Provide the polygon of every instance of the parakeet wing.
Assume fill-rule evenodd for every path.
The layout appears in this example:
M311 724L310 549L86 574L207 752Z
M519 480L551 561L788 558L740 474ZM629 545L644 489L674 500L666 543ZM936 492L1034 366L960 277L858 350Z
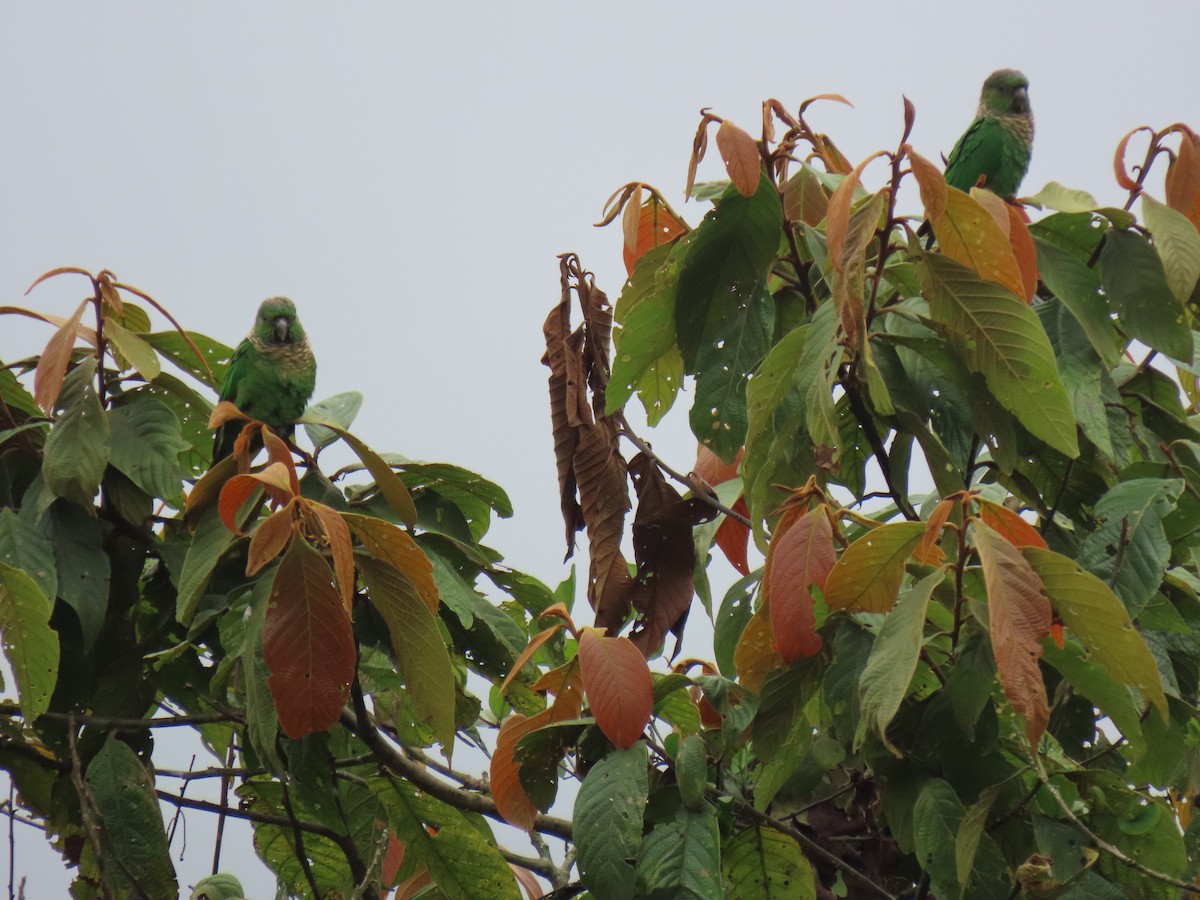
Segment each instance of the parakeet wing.
M985 177L985 186L991 186L986 183L993 179L1002 166L1005 135L1003 127L997 120L980 117L975 120L955 145L948 159L945 175L948 184L966 192L978 184L981 176Z

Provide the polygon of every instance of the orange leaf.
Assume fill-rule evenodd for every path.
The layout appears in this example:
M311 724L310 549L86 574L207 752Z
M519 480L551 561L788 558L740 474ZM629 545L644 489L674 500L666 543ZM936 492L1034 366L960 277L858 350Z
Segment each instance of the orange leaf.
M252 417L244 415L231 401L224 400L217 403L211 412L207 427L210 430L216 429L227 422L238 420L248 420Z
M555 696L555 701L551 708L553 712L552 718L555 722L579 717L583 703L583 684L581 666L577 656L557 668L547 671L533 685L534 690L547 692Z
M922 564L938 566L944 562L945 556L939 545L942 531L954 506L954 501L950 499L944 499L938 503L926 524L924 536L913 552L913 558Z
M293 739L330 728L338 719L348 696L356 665L356 647L349 617L332 582L333 574L324 558L303 539L293 540L276 573L263 626L263 653L269 672L268 685L275 702L281 728Z
M300 495L299 482L293 457L285 442L268 427L264 426L262 430L262 435L269 462L274 463L279 463L285 467L288 473L290 490L293 495Z
M708 447L703 444L698 444L696 461L692 469L692 474L700 477L706 483L711 486L715 486L733 479L738 476L738 468L745 450L739 450L734 460L729 463L724 462Z
M319 521L326 542L330 549L337 581L347 614L350 616L355 583L355 569L351 539L349 529L341 514L332 508L317 502L305 499L301 500Z
M560 622L534 636L513 665L508 675L500 687L501 694L505 692L512 681L530 661L540 647L559 630L563 627Z
M774 645L770 618L767 605L760 604L759 608L752 615L740 637L734 653L734 661L740 683L753 693L758 693L768 673L782 666L782 658Z
M931 221L941 253L974 269L983 278L999 284L1020 297L1025 292L1022 276L1007 235L990 213L974 195L974 188L971 196L953 187L947 189L947 200L945 214Z
M1027 303L1031 303L1036 293L1039 274L1035 246L1025 218L1021 210L1015 205L1006 203L1005 207L1009 217L1009 240L1020 272L1023 290L1019 295L1025 299Z
M342 513L344 519L373 558L388 563L401 572L411 583L432 614L437 615L439 595L430 560L409 534L393 524L384 520L360 514Z
M501 724L490 766L490 786L497 810L507 822L526 831L532 830L538 810L526 792L519 778L520 763L514 758L516 746L522 738L550 722L551 710L547 709L529 718L517 713L512 714Z
M716 141L728 174L737 190L744 196L753 196L757 191L761 176L761 160L757 145L752 137L742 129L726 119L719 127L716 136Z
M235 518L238 512L257 489L264 488L272 498L280 502L285 502L291 497L286 468L280 464L274 463L259 472L237 475L229 479L221 489L219 501L219 513L223 522L231 532L240 533L241 530Z
M744 523L727 516L718 528L715 537L715 542L731 565L743 575L749 575L748 556L748 546L750 530ZM730 509L745 516L750 516L745 496L740 496Z
M829 258L836 270L841 272L844 266L843 247L847 234L850 216L850 211L862 172L869 163L885 153L879 151L866 158L843 179L830 198L826 216L826 233Z
M285 548L292 535L293 509L291 502L284 506L261 522L254 533L249 546L246 569L246 575L251 577L255 575L278 556Z
M653 685L648 666L642 654L628 638L602 636L597 629L587 628L580 634L579 655L584 687L591 710L600 729L618 749L626 749L640 739L650 719L653 707Z
M427 868L420 866L416 872L395 888L396 892L395 900L413 900L427 887L432 884L432 877Z
M904 149L910 160L912 173L917 181L926 218L931 220L942 216L945 212L947 192L947 185L942 171L930 161L913 150L911 146L905 145Z
M545 895L536 879L535 874L528 869L510 862L509 866L521 887L524 891L528 900L538 900Z
M688 226L654 193L637 210L636 239L631 249L626 232L626 241L623 254L627 272L631 274L638 259L651 249L662 244L668 243L689 230ZM626 213L630 210L627 204Z
M803 167L784 184L782 191L783 206L785 219L790 223L803 222L815 229L827 215L829 195L819 179L809 167Z
M1038 664L1042 651L1041 640L1051 633L1051 606L1042 591L1042 581L1019 551L1001 535L981 522L974 532L974 541L981 560L988 597L989 624L998 673L1006 695L1015 710L1025 717L1027 737L1035 751L1048 722L1049 708L1045 686Z
M764 585L776 647L784 663L789 664L798 659L811 657L820 651L824 641L816 631L812 587L824 590L827 578L836 561L831 526L826 507L822 504L803 516L785 517L773 537L767 553L764 574ZM785 520L790 527L782 527Z
M1132 136L1143 130L1150 131L1152 135L1154 130L1144 126L1140 126L1127 133L1119 143L1114 156L1113 165L1115 177L1119 185L1125 190L1134 191L1138 190L1138 183L1128 175L1125 163L1125 154L1128 143Z
M86 300L79 305L74 313L51 337L42 353L35 372L34 383L35 403L48 414L52 414L60 393L82 315L88 304Z
M1200 229L1200 137L1185 126L1179 125L1174 128L1180 135L1181 141L1178 153L1170 162L1165 179L1165 192L1167 204L1185 215Z
M981 499L979 502L981 518L986 525L1016 547L1033 546L1048 550L1048 546L1041 534L1028 522L1015 512L1002 505Z

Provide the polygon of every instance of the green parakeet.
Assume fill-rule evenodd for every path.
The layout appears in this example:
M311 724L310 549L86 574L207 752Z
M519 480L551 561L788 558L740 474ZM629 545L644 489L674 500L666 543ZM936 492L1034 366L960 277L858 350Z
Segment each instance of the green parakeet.
M231 359L220 394L220 400L232 402L245 414L265 423L283 436L290 438L296 421L303 413L315 387L316 362L292 301L282 296L264 300L258 310L254 327L236 349ZM236 439L245 423L239 420L222 424L215 433L213 456L214 464L232 453Z
M1028 169L1034 130L1034 121L1029 104L1027 78L1015 69L1001 69L991 74L984 83L975 120L957 142L948 158L945 177L948 184L965 192L976 186L983 186L1005 200L1013 198Z

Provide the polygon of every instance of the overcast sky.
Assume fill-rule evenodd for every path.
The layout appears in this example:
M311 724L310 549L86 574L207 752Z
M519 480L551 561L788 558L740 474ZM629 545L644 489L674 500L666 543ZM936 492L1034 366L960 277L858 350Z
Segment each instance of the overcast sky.
M558 291L556 254L575 250L615 301L624 277L619 226L593 229L610 192L632 179L657 185L693 225L705 208L682 200L687 161L701 106L757 132L762 99L774 96L793 110L809 95L838 91L856 106L822 105L808 115L854 161L898 142L904 93L918 108L912 144L928 158L947 152L973 115L982 79L995 68L1013 66L1027 73L1038 132L1024 194L1053 179L1121 204L1110 161L1120 135L1139 124L1200 123L1195 43L1200 17L1197 0L1070 3L813 3L609 2L600 3L332 4L308 3L6 3L0 33L0 305L25 303L64 316L83 297L83 283L63 281L20 296L33 277L57 265L109 268L165 305L187 326L233 344L247 332L259 300L280 293L294 298L319 360L317 398L356 388L367 398L354 432L378 450L467 466L500 482L515 501L516 517L489 536L510 562L553 584L565 574L543 370L541 324ZM18 872L29 875L28 896L58 896L66 882L35 831L18 830ZM679 468L687 470L693 456L685 399L650 439ZM50 329L0 320L0 360L38 352ZM180 873L185 886L204 874L210 859L197 838ZM715 148L700 178L722 177ZM868 187L879 186L882 167L867 170ZM260 898L270 892L263 880L247 886Z

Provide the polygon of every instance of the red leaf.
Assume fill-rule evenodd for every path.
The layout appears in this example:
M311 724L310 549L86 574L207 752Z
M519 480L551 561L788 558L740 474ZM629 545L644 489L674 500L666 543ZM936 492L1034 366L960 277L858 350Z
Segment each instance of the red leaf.
M1023 288L1022 297L1031 304L1036 292L1038 279L1038 266L1035 246L1024 215L1021 209L1013 204L1005 204L1009 219L1009 238L1020 272Z
M1041 640L1050 634L1052 620L1050 603L1043 594L1041 580L1021 553L1001 535L981 522L974 532L975 546L981 560L988 597L989 623L998 673L1006 695L1015 710L1026 718L1026 734L1035 751L1048 722L1049 708L1045 686L1038 664L1042 651Z
M698 444L696 461L692 469L692 474L699 477L710 486L716 486L737 477L739 466L745 450L739 450L734 460L729 463L724 462L713 451L703 444Z
M821 505L802 516L784 516L773 537L767 553L764 574L764 587L776 646L785 664L814 655L820 651L824 641L816 631L812 587L824 590L827 578L836 561L831 526L826 507Z
M1048 550L1048 546L1042 536L1034 527L1015 512L1002 505L980 499L980 516L986 525L1017 547L1032 546Z
M545 895L536 879L535 874L528 869L513 863L509 863L511 869L521 887L524 891L528 900L538 900Z
M286 467L278 463L273 463L259 472L237 475L229 479L221 489L219 501L219 512L221 520L231 532L240 533L240 529L235 517L238 512L255 491L261 488L266 490L269 496L277 502L285 502L291 498L290 483Z
M383 885L387 886L393 884L405 857L405 845L394 836L390 835L382 866Z
M930 161L913 150L911 146L905 145L905 150L910 160L912 173L917 181L927 220L932 220L941 217L945 211L947 199L947 185L942 171Z
M347 614L350 615L355 584L355 569L350 532L346 522L337 511L318 502L302 499L307 508L316 518L320 524L326 543L330 550L339 589Z
M294 514L292 504L289 503L262 521L255 531L249 546L246 569L246 575L252 577L277 557L285 548L292 535Z
M558 623L534 636L513 665L508 675L500 687L501 693L505 692L509 685L529 662L543 644L563 627L562 623Z
M299 482L293 457L285 442L268 427L264 427L262 433L264 444L268 454L268 461L273 463L277 462L284 466L288 472L290 488L293 495L300 495Z
M715 537L715 542L732 566L743 575L749 575L748 556L748 546L750 530L745 524L727 516L718 528ZM730 509L748 517L749 511L745 498L741 495Z
M326 560L304 540L293 540L278 569L272 587L263 629L263 653L270 674L268 683L283 731L293 739L318 731L324 731L336 723L346 701L356 665L356 647L348 615L332 582L332 573Z
M519 778L520 763L514 758L515 749L520 739L550 722L551 709L546 709L532 717L526 717L520 714L512 714L501 724L490 766L490 785L497 810L507 822L526 831L532 830L538 810L527 794Z
M716 136L716 141L728 174L736 189L744 196L753 196L758 188L761 176L761 160L757 145L752 137L742 129L726 119L719 127Z
M64 322L48 341L39 360L34 378L35 403L48 414L52 414L61 390L83 312L88 305L88 301L83 301L69 319Z
M598 630L588 628L581 633L579 644L579 653L584 687L591 710L600 729L618 749L628 748L640 739L650 719L653 707L653 685L648 666L641 652L628 638L601 636Z
M689 227L655 194L651 195L637 210L635 239L631 248L627 232L623 255L627 271L631 275L637 260L652 248L669 242L688 231ZM628 214L629 204L625 210Z
M1114 156L1113 165L1115 177L1119 185L1125 190L1134 191L1138 190L1138 183L1128 175L1125 163L1125 154L1128 143L1132 136L1142 130L1153 131L1145 126L1140 126L1127 133L1119 143Z
M1184 125L1178 125L1173 128L1180 134L1181 142L1178 153L1170 162L1165 179L1165 192L1167 204L1185 215L1200 229L1200 137Z
M954 501L950 499L944 499L938 503L926 524L924 536L913 552L913 558L919 562L928 565L940 566L946 557L938 544L940 540L943 529L954 506Z

